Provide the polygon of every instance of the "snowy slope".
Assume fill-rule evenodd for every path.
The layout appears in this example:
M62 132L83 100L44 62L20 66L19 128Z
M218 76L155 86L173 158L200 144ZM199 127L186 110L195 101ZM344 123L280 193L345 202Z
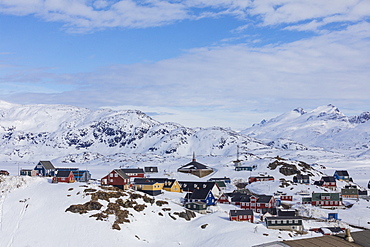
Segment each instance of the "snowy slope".
M253 126L242 131L242 133L256 138L264 140L272 146L284 148L285 143L294 144L292 149L304 149L308 147L317 147L329 150L350 150L355 153L358 153L358 150L368 149L370 145L370 131L369 112L365 112L358 116L347 117L336 107L331 104L326 106L321 106L311 111L307 112L300 108L298 108L267 121L263 121L259 124ZM285 148L289 148L288 144Z

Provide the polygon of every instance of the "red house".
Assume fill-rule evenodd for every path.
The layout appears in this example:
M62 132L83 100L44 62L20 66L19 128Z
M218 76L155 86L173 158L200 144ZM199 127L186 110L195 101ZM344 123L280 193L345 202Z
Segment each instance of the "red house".
M226 204L231 204L231 200L232 196L231 198L232 193L224 193L218 198L217 202L219 203Z
M283 195L281 195L280 198L281 201L293 201L293 196Z
M231 221L248 221L252 223L254 222L254 215L252 210L230 210L229 215L230 222Z
M315 181L314 184L315 185L324 187L330 189L335 190L336 188L336 180L334 176L323 176L320 181Z
M71 183L75 182L75 178L72 172L73 171L58 171L58 173L53 177L52 181L53 183L62 182L67 183Z
M126 173L121 170L123 169L115 169L101 179L101 184L104 185L110 185L123 189L130 183L130 178Z
M241 209L247 209L255 211L253 212L261 213L271 208L276 208L276 201L274 197L273 196L263 195L257 195L259 196L251 195L240 196L239 202L235 202L236 205L239 205Z
M261 181L274 181L274 177L270 176L252 176L250 177L249 178L249 183Z

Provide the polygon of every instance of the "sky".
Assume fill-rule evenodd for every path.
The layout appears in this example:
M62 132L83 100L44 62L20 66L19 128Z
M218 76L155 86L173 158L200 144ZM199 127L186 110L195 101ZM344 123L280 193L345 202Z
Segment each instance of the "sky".
M370 110L370 0L364 0L180 0L0 0L0 100L18 104L65 104L93 109L110 108L117 110L134 109L143 111L161 122L176 122L189 127L204 127L219 126L241 129L299 107L310 110L322 105L333 104L348 116Z

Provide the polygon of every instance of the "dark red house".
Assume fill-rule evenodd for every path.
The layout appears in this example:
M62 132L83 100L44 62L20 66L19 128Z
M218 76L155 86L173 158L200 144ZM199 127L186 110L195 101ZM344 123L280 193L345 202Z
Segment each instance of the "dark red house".
M52 181L53 183L62 182L67 183L71 183L75 182L75 178L72 172L73 171L58 171L58 173L53 177Z
M259 196L253 195L243 195L245 196L240 196L239 201L240 202L235 202L236 205L239 205L241 209L247 209L255 211L253 212L261 213L266 209L272 208L276 208L276 201L274 197L273 196L263 195L257 195Z
M270 176L252 176L250 177L249 178L249 183L261 181L274 181L274 177Z
M232 221L248 221L252 223L254 222L254 215L252 210L230 210L229 215L229 219Z
M101 184L104 185L111 185L121 189L123 189L128 185L130 184L130 178L126 173L121 170L123 169L115 169L113 170L101 179Z
M280 198L281 201L293 201L293 196L289 195L281 195Z

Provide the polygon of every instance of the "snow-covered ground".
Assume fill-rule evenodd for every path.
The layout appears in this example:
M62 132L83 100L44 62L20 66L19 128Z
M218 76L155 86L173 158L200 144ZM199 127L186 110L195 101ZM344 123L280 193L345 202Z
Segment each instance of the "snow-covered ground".
M257 223L239 222L231 222L228 218L229 209L237 209L234 205L219 204L209 209L213 212L205 215L199 214L190 221L178 217L174 220L157 205L148 205L144 211L138 212L131 210L130 223L122 223L120 231L111 229L115 217L111 217L106 221L99 221L89 217L94 211L82 215L64 211L72 204L82 204L90 200L90 196L86 196L83 192L86 188L84 183L62 184L51 184L49 178L9 176L2 177L0 207L1 231L0 246L148 246L251 246L267 242L318 236L322 235L311 231L306 234L299 235L286 231L271 230L266 228L263 222L259 222L259 214L255 215ZM154 160L141 163L133 163L133 167L154 166L159 166L159 174L151 174L152 177L171 177L180 180L189 180L204 181L211 177L221 177L226 176L236 180L247 181L248 176L266 173L275 177L275 181L269 182L258 182L250 184L247 188L256 193L271 195L278 190L294 196L293 207L300 211L302 215L325 219L329 212L338 212L340 222L317 222L313 220L305 220L304 225L305 229L316 228L324 226L338 226L347 228L349 224L370 228L370 203L365 200L346 200L354 205L347 209L328 210L299 204L301 197L295 193L302 190L319 192L324 190L313 185L294 185L283 188L279 187L279 178L291 180L292 176L283 176L277 169L271 170L266 167L274 159L268 158L246 161L246 164L257 164L257 170L251 172L247 171L235 172L232 163L233 157L204 156L198 157L197 161L215 168L216 172L204 178L200 178L187 174L177 173L176 168L190 161L187 157L162 160ZM370 167L366 160L337 159L328 159L317 160L317 165L312 166L319 170L313 178L318 180L322 174L332 175L336 169L347 169L356 184L365 187L369 179ZM112 163L67 164L56 161L52 161L56 167L72 166L90 170L94 178L98 179L107 174L110 170L120 166ZM180 200L185 194L165 192L154 199L159 200L165 200L169 202L170 213L185 211L180 204ZM12 175L17 174L18 167L27 168L33 168L35 164L3 162L1 168L10 171ZM99 185L92 183L87 186L97 189ZM203 224L208 224L205 229L200 228ZM340 182L338 186L344 186L345 182ZM229 192L235 187L229 186ZM327 168L321 170L322 165Z

